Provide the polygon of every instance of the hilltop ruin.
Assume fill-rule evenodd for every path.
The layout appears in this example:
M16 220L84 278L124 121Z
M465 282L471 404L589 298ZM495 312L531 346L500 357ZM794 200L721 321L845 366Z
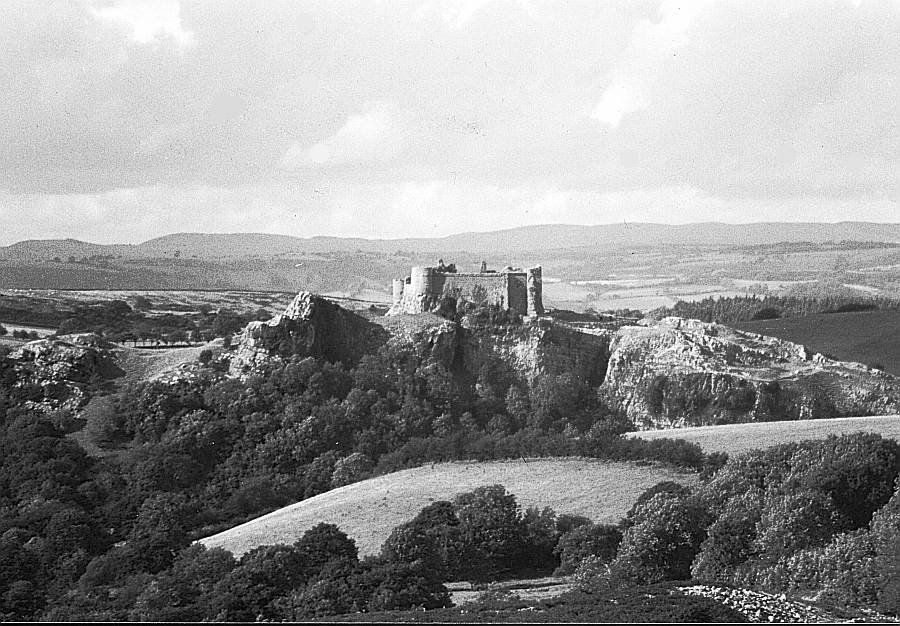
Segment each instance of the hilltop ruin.
M393 279L393 304L387 315L395 315L403 313L414 314L437 310L442 300L448 298L467 301L479 305L494 305L526 316L539 316L544 314L542 299L542 268L538 266L525 270L508 266L500 271L488 269L484 261L478 272L458 272L454 264L446 265L441 260L437 266L414 266L406 279Z

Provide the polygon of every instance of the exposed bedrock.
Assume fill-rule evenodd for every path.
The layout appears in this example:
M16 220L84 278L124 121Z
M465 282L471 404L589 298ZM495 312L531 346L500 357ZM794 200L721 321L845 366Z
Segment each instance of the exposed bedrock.
M808 351L801 345L765 336L737 331L724 326L677 318L667 318L653 325L622 327L616 334L611 345L611 354L604 386L613 400L640 428L657 428L764 420L804 419L900 412L900 387L892 376L858 363L836 361Z
M658 322L606 330L545 317L535 318L519 324L476 324L451 322L432 314L400 315L373 321L312 294L301 292L283 314L269 321L251 323L239 337L231 362L231 374L242 374L268 362L293 355L316 356L351 364L390 341L414 346L422 358L431 358L472 382L485 367L531 385L542 375L571 375L604 392L605 396L640 428L659 428L766 420L801 419L900 412L900 386L895 378L861 364L836 361L809 352L803 345L692 320L668 318Z
M340 361L349 365L355 364L360 357L375 350L389 339L389 333L381 326L356 313L343 308L325 299L307 292L299 292L283 313L265 322L251 322L236 339L237 346L229 367L232 374L239 374L271 361L296 355L320 357L333 361Z

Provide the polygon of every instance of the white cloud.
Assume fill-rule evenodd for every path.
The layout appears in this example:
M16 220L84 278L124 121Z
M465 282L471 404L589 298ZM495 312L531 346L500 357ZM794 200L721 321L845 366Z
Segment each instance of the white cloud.
M350 115L337 132L307 149L296 143L290 146L281 159L280 165L282 169L298 169L305 166L318 166L384 160L389 158L398 152L398 134L393 127L391 113L386 105L373 103L363 113Z
M673 55L677 54L677 50L688 42L688 29L704 8L714 0L663 0L658 9L658 21L640 20L634 27L629 45L607 77L609 83L590 117L615 128L628 113L645 109L650 103L651 86L658 81L663 61Z
M191 47L196 43L193 33L183 27L180 13L181 9L179 0L117 0L111 4L90 7L91 13L100 21L119 26L124 26L130 30L132 41L141 44L151 44L162 38L169 38L182 47Z
M614 83L605 90L600 101L594 109L591 117L614 128L617 127L625 115L643 109L648 105L648 101L641 88L618 83Z

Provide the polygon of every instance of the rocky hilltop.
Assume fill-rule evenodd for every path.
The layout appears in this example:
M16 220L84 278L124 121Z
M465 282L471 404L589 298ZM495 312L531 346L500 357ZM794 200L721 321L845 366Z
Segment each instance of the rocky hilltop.
M215 349L218 370L233 376L244 376L296 355L319 357L353 366L363 357L391 345L414 349L418 357L440 363L471 390L483 375L529 387L545 377L568 377L595 389L609 405L642 429L665 428L759 421L900 413L900 381L885 373L858 363L839 362L808 351L804 346L719 325L677 318L627 325L579 323L548 315L521 323L495 322L473 315L455 323L433 314L384 317L350 311L314 294L300 292L283 313L266 322L251 322L236 338L230 350ZM17 371L20 386L25 385L35 408L81 407L98 383L123 375L122 349L90 333L30 342L10 353L5 362ZM192 377L203 369L195 360L168 371L160 380L174 382Z
M668 318L658 322L602 328L573 324L546 316L519 324L479 323L466 316L459 324L431 314L368 318L302 291L283 314L267 322L252 322L239 337L231 360L230 373L237 375L294 354L320 356L350 364L391 341L414 345L422 358L431 358L471 381L486 367L531 386L542 376L570 375L599 390L613 406L641 428L661 428L782 419L802 419L900 412L900 384L893 377L861 364L836 361L808 351L803 345L692 320Z
M236 339L238 347L231 358L230 372L236 375L248 372L263 364L295 355L320 357L349 364L355 364L362 355L374 351L389 339L389 332L365 317L308 292L300 292L288 306L284 312L265 322L251 322Z
M31 341L9 353L7 362L16 373L16 385L26 390L30 399L29 403L35 408L48 409L68 408L77 410L89 397L90 389L104 380L121 376L123 372L117 364L112 344L92 332Z
M737 331L721 325L677 318L666 318L655 324L623 327L616 332L610 347L610 357L604 387L614 401L639 427L658 428L781 419L810 419L842 416L896 413L900 407L900 383L890 375L861 364L837 361L809 351L801 345L752 333Z

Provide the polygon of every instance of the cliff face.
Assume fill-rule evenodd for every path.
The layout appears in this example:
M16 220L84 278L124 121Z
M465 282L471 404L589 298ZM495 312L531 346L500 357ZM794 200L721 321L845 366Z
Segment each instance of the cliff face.
M900 412L900 384L893 377L860 364L835 361L809 352L799 344L691 320L669 318L653 324L606 329L587 327L544 316L521 324L453 323L431 314L403 315L370 320L308 293L300 293L284 313L267 322L252 322L239 337L229 371L236 376L267 362L296 354L322 357L351 364L390 341L414 346L421 357L434 359L471 383L485 369L531 385L541 376L570 375L600 389L615 407L627 415L639 428L659 428L765 420L801 419Z
M585 332L549 319L541 319L531 323L507 326L463 327L461 344L463 360L467 371L476 372L483 366L492 362L505 364L516 377L530 384L542 375L558 376L564 374L571 374L593 386L598 386L603 382L609 357L609 350L612 334L608 331Z
M801 345L757 334L740 332L720 325L667 317L656 325L623 327L615 334L604 387L614 401L640 428L659 428L763 420L824 418L845 415L864 415L900 412L900 386L893 377L861 364L836 361L809 352Z
M390 335L385 329L364 317L308 292L300 292L288 306L285 312L265 322L251 322L240 335L236 336L237 347L231 359L230 370L231 374L239 374L271 361L296 355L322 357L332 361L340 361L348 365L353 364L363 355L373 351L386 342Z

